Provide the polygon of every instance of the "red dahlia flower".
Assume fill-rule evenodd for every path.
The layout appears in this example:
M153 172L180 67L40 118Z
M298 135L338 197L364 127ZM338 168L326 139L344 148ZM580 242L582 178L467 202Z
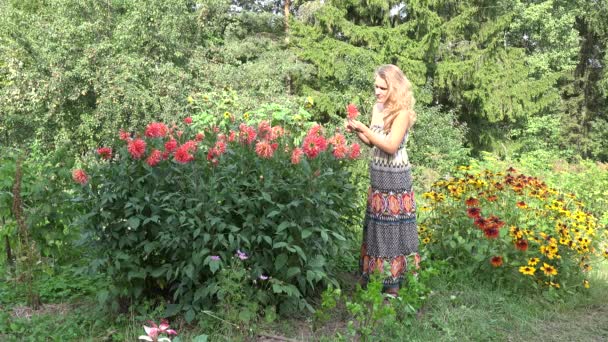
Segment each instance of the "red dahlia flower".
M197 146L197 145L196 141L192 140L187 140L182 146L189 152L193 152L196 150Z
M191 147L186 144L184 144L178 148L177 149L174 154L174 159L176 162L184 164L194 160L194 156L190 154Z
M348 151L348 149L346 145L342 144L341 145L337 145L334 147L333 154L336 159L341 159L345 158Z
M147 127L145 131L145 136L150 138L154 138L165 137L168 131L168 129L166 125L162 123L158 122L153 122L155 123L150 123Z
M269 142L263 140L257 143L255 149L256 153L262 158L268 159L272 158L274 152L273 148Z
M111 159L112 155L112 148L108 147L102 147L98 149L97 148L97 152L100 157L105 160L107 160Z
M226 143L222 140L218 140L215 145L214 148L217 150L218 154L219 155L224 154L226 150Z
M220 156L219 155L218 151L214 148L210 148L207 155L207 159L208 161L212 161L216 156Z
M303 152L301 148L294 148L293 153L292 151L291 162L293 164L299 164L300 162L301 154L302 156Z
M311 129L307 132L307 136L317 136L321 134L322 132L322 126L317 124L310 128Z
M86 173L83 169L74 169L72 173L72 177L74 181L82 185L86 184L88 181L88 177Z
M329 143L335 146L342 145L346 145L347 142L345 136L340 133L336 133L334 136L329 139L328 140Z
M163 158L162 152L156 149L154 149L146 160L146 162L149 166L153 167L157 165Z
M241 142L246 142L247 144L251 144L255 139L257 135L255 129L243 123L241 123L239 127L239 135Z
M285 134L285 130L280 126L273 126L272 129L271 141L281 137Z
M349 159L355 159L359 157L360 153L360 145L357 143L353 143L351 146L349 153Z
M348 119L353 120L357 118L359 114L359 112L357 108L354 104L349 104L347 107L347 115Z
M177 141L174 139L172 138L166 142L165 145L165 151L169 153L170 153L176 150L178 146L178 145Z
M132 138L130 138L130 133L125 131L121 129L119 132L119 136L120 140L127 141L128 141Z
M134 159L139 159L145 154L146 146L146 142L142 139L137 139L129 141L128 146L128 151Z
M266 120L264 120L259 123L258 128L258 138L262 140L271 138L272 129L270 123Z

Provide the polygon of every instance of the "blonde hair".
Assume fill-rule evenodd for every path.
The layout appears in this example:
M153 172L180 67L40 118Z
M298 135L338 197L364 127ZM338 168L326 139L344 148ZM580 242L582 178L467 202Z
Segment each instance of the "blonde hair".
M388 87L387 92L387 98L384 105L383 113L384 129L386 132L390 131L393 122L401 111L406 111L409 118L409 124L408 129L412 126L416 120L416 114L414 110L415 100L411 83L400 69L396 65L389 64L380 66L375 72L375 76L382 79L386 82Z

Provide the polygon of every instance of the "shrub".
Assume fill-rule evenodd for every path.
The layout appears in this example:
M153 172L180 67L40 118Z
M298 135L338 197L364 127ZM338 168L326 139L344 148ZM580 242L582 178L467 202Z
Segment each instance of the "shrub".
M467 272L499 282L524 285L531 284L536 288L577 288L589 286L585 276L596 256L608 257L606 246L607 231L598 225L596 217L584 209L584 205L573 193L562 193L548 186L538 178L525 175L512 168L500 173L487 170L474 172L468 167L461 167L460 172L450 179L437 181L431 190L423 195L431 204L420 208L423 216L419 229L421 241L435 258L449 259L451 263L464 267Z
M325 140L321 126L314 126L308 133L302 148L296 148L289 133L264 121L255 128L242 123L238 129L225 131L217 127L197 133L188 120L186 125L168 127L161 123L151 123L142 135L134 136L121 132L122 142L114 149L98 149L98 159L90 162L86 170L75 170L74 178L81 186L82 199L88 211L82 220L91 244L98 248L100 256L93 264L107 273L113 281L111 294L136 299L162 293L174 303L168 306L167 315L183 310L187 320L192 320L198 311L213 304L222 290L218 273L236 252L247 254L246 265L248 284L254 290L243 292L263 306L280 304L297 309L309 308L306 298L315 292L317 285L336 283L329 260L339 254L345 241L344 233L356 211L347 165L350 157L355 158L358 147L336 138ZM270 277L265 282L255 281L261 277ZM232 276L221 276L223 283Z
M27 246L18 246L13 239L17 238L16 221L12 209L13 197L12 190L15 179L15 166L18 158L23 158L22 167L21 198L22 197L25 222L28 228L28 233L40 255L54 261L64 261L79 253L73 247L71 243L77 236L79 232L71 227L72 220L80 213L79 208L71 202L73 196L70 192L71 184L70 170L74 164L74 159L65 144L52 151L45 150L39 142L34 142L21 149L14 149L0 146L0 238L8 237L8 243L16 247L20 247L25 250Z

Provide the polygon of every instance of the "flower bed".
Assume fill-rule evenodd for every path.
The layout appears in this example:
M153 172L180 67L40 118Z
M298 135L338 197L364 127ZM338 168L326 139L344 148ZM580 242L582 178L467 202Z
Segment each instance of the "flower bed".
M487 170L477 173L468 173L468 167L462 167L458 176L436 182L430 191L423 195L431 205L421 208L423 219L420 228L421 240L433 256L448 260L473 274L506 284L532 285L538 288L552 288L556 289L590 287L585 275L592 267L592 262L608 256L606 241L607 231L598 226L597 220L572 193L562 193L548 186L540 179L522 174L511 168L503 172L494 172Z

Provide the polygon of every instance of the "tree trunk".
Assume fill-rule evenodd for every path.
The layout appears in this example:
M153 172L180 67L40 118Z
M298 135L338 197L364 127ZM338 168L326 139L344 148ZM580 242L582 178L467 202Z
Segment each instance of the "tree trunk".
M10 272L11 274L14 269L14 263L10 241L8 236L5 236L5 242L6 256L9 274Z
M34 279L35 253L36 255L34 242L29 240L29 234L25 216L23 209L21 194L22 164L24 157L20 157L17 161L16 165L15 178L13 188L13 211L18 227L18 234L21 246L18 260L22 260L20 266L24 282L26 283L28 302L32 309L37 310L41 305L40 296L33 286Z
M285 42L288 43L289 43L289 16L290 12L291 0L285 0L284 3L284 10L285 30Z

